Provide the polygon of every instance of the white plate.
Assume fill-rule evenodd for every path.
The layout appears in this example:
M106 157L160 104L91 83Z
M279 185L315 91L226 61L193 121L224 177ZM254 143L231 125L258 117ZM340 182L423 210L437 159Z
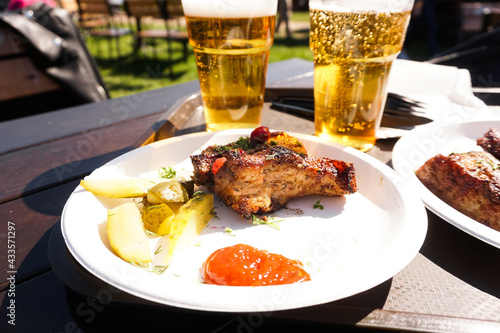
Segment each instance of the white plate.
M402 176L415 184L422 199L427 207L437 215L453 225L479 239L496 247L500 248L500 232L486 226L468 217L450 206L436 196L423 185L415 175L415 171L429 159L437 154L447 155L453 152L458 153L483 149L476 145L476 140L481 137L491 128L500 128L500 118L495 118L490 120L472 121L457 124L428 126L412 131L400 139L395 145L392 157L394 169Z
M62 232L69 250L80 264L99 278L116 287L139 297L164 304L193 309L228 312L272 311L302 307L333 301L365 291L389 279L405 267L419 251L427 232L427 216L421 200L391 168L369 156L353 149L328 144L315 137L291 133L299 138L312 156L326 156L353 162L356 169L359 192L345 197L308 197L295 200L272 216L285 217L278 230L265 225L252 225L251 221L244 221L232 210L224 206L219 199L215 203L218 219L213 218L202 233L161 276L136 267L118 258L111 250L106 235L106 210L124 201L96 197L79 186L71 195L62 213ZM251 287L234 287L207 285L200 282L199 269L205 259L217 249L239 243L244 243L303 262L312 279L308 282L277 286ZM193 170L188 156L200 152L200 148L217 143L224 144L250 134L248 130L231 130L222 132L202 133L164 140L132 151L95 170L89 177L96 178L118 178L148 175L162 167L172 166L179 170ZM319 199L325 210L313 209L313 204ZM234 237L224 232L225 227L233 229Z

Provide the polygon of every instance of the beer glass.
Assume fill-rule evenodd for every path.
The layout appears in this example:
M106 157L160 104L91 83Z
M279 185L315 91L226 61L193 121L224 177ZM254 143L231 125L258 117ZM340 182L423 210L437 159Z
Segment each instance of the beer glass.
M392 63L402 48L413 5L413 0L309 0L310 22L310 47L314 55L315 134L319 137L366 151L374 146L376 139L376 132L380 125L387 95L387 83Z
M182 0L183 7L190 43L193 48L198 72L207 130L212 131L239 128L252 128L260 125L263 103L269 53L274 38L275 22L278 0Z

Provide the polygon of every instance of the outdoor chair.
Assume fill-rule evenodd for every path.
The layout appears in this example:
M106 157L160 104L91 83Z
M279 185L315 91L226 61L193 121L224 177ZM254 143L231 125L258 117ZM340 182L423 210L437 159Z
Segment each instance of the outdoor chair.
M108 40L109 53L109 57L112 58L112 45L111 40L115 41L116 58L121 58L120 41L121 38L128 35L132 35L132 32L130 28L122 26L117 17L115 10L107 0L77 0L78 6L79 26L85 36L97 39L104 39Z
M136 20L137 31L135 33L135 51L139 52L145 41L152 40L154 48L154 55L156 58L156 40L166 40L170 71L172 72L172 65L174 60L171 42L178 42L182 44L183 52L182 60L186 62L188 55L188 36L186 31L182 29L182 21L184 17L180 0L125 0L125 8L128 15ZM177 20L176 28L172 28L170 24L172 20Z
M72 17L73 17L78 15L78 4L76 0L59 0L58 2L61 8L65 9L70 15Z

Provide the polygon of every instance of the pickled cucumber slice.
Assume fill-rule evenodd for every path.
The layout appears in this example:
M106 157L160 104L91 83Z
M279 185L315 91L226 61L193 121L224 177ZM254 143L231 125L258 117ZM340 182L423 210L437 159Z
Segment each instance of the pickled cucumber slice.
M175 214L169 206L164 203L154 205L145 205L143 211L143 215L144 228L152 232L161 236L170 233L170 224L173 219ZM164 224L161 230L159 230L160 226Z
M184 204L185 203L179 202L167 202L166 205L176 214L179 210Z
M180 202L184 203L189 200L189 196L187 191L184 186L183 187L179 181L171 180L167 180L154 186L150 188L147 194L147 199L150 203L155 204L171 202Z

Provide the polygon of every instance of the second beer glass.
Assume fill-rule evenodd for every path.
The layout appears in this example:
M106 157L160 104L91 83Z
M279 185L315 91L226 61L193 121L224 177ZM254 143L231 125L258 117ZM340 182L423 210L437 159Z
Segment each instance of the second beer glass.
M237 0L182 0L190 42L193 48L196 60L207 129L211 131L235 128L251 128L260 125L262 111L269 52L273 42L277 7L277 0L255 0L251 1Z
M314 54L315 132L317 136L365 151L369 150L375 143L377 130L380 124L387 95L386 87L392 63L402 48L414 0L310 0L310 46Z

